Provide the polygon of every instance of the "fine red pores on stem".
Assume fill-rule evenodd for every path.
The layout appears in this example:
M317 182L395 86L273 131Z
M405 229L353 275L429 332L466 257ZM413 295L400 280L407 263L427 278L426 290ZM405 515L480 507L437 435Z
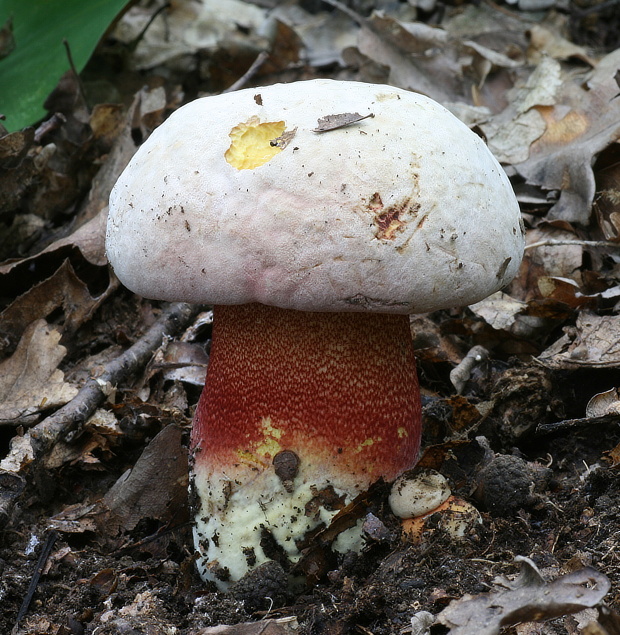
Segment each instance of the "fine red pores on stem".
M358 313L309 313L275 308L257 304L216 306L214 313L213 341L205 388L199 401L192 433L192 444L201 453L196 459L196 468L227 472L234 480L237 474L252 474L259 464L262 468L271 464L276 453L285 449L296 452L309 471L339 473L341 481L352 481L361 490L380 477L391 480L410 467L419 447L420 431L419 391L408 316Z
M296 563L309 536L380 476L390 481L416 462L420 435L420 407L408 315L477 302L506 285L519 269L524 240L519 208L507 177L482 140L440 105L425 97L388 86L324 80L250 89L197 100L176 111L140 148L112 190L106 240L109 259L119 279L134 292L152 298L215 304L212 355L192 434L195 541L201 575L223 588L266 559ZM363 542L360 527L350 527L333 544L335 550L359 549Z

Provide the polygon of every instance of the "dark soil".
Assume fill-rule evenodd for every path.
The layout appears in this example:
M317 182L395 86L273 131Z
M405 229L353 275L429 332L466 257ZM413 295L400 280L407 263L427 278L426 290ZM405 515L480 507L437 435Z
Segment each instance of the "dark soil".
M303 635L396 634L411 632L411 617L422 609L437 614L456 598L489 592L498 576L516 576L515 556L529 556L549 579L591 565L612 581L606 604L620 611L620 430L617 416L581 419L591 395L619 386L618 368L550 371L533 358L562 334L562 326L573 323L576 312L569 308L537 341L522 341L505 333L490 335L467 310L440 313L413 319L421 383L424 390L424 465L446 475L455 494L477 506L483 522L472 525L464 538L454 539L442 528L441 520L431 516L419 545L406 542L387 504L387 488L380 485L370 494L370 509L378 520L363 552L336 558L328 553L314 580L298 592L288 590L278 569L266 568L228 594L218 593L200 580L195 570L187 492L187 447L191 417L200 389L194 385L167 378L157 360L129 376L105 406L119 427L91 426L59 444L56 455L45 454L23 470L23 480L11 473L0 474L0 632L34 635L195 634L205 627L254 621L268 617L297 616ZM106 267L85 260L77 248L69 245L2 276L2 306L48 277L67 258L92 297L104 297L88 314L67 327L67 304L47 315L48 322L62 325L67 353L61 367L66 376L84 382L96 358L105 365L142 336L159 315L163 306L143 300L116 286ZM77 117L53 133L58 155L54 171L22 184L4 202L22 212L27 208L46 220L44 230L5 251L4 258L27 258L72 231L78 209L83 211L93 178L112 150L108 139L85 140ZM596 2L570 3L572 41L611 50L620 40L617 2L595 11ZM154 474L141 470L137 491L158 490L147 509L133 499L111 496L111 488L149 447L165 468ZM457 350L462 357L474 344L488 344L493 336L507 342L494 341L492 358L474 371L462 395L455 395L449 376ZM181 82L192 97L193 76L163 80L124 71L116 73L118 84L138 91L142 83L165 83L170 95ZM88 66L85 77L114 76L123 55L108 42ZM264 83L338 74L338 68L300 68L260 79ZM26 428L0 427L1 457L8 453L10 442ZM577 633L575 618L561 617L545 628L554 632ZM3 358L13 352L21 334L1 331ZM208 348L209 326L207 321L194 332L195 343ZM144 121L130 129L134 139L151 131ZM158 445L154 440L163 429L174 440ZM70 108L78 109L78 87L66 87L76 100ZM73 177L58 184L60 173ZM446 630L433 625L433 635Z

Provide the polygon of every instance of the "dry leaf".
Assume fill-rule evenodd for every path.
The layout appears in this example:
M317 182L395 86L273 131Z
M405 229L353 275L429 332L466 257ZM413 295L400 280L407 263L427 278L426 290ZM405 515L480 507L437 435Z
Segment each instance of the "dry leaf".
M540 278L560 278L572 280L581 285L581 271L584 259L584 246L574 242L577 238L573 232L546 224L535 229L529 230L526 235L526 249L523 261L517 276L510 286L510 294L523 301L545 297L539 286ZM552 241L562 241L562 240L574 243L560 246L554 245ZM530 249L527 245L538 245Z
M565 334L537 357L540 362L549 368L558 369L572 369L580 367L603 368L614 367L620 365L620 316L600 316L584 311L578 315L575 327L564 327Z
M543 134L531 144L528 159L515 165L515 169L531 184L559 192L559 199L547 215L548 220L559 219L583 225L588 225L595 189L595 182L592 167L596 155L620 137L620 100L615 76L620 64L620 50L616 50L601 60L595 70L591 72L585 82L578 82L571 76L565 76L555 104L551 106L535 106L544 121L545 129Z
M326 11L309 13L303 9L300 3L285 3L279 2L270 12L270 16L289 25L303 42L304 58L309 65L323 67L336 63L342 63L342 52L347 48L355 45L359 28L356 22L343 12Z
M99 296L93 297L86 283L77 276L68 257L51 276L41 282L30 287L26 292L22 294L0 314L0 331L9 334L12 339L20 337L29 324L37 318L44 319L55 310L62 307L65 315L63 332L72 332L89 319L94 311L117 285L113 283Z
M67 506L60 512L49 519L48 527L65 533L74 533L95 532L97 528L95 520L96 515L101 512L100 506L96 504L76 504Z
M359 51L375 64L380 64L389 68L389 76L386 83L424 94L442 103L457 101L469 101L468 91L464 84L457 52L449 43L449 36L445 30L420 23L402 23L392 17L376 11L366 22L359 34L358 45Z
M145 70L173 62L180 64L184 58L190 59L197 51L217 51L225 41L237 36L241 42L249 42L266 20L266 10L239 0L218 0L218 2L196 3L181 2L171 4L166 11L158 16L143 34L144 28L152 17L153 12L151 7L133 6L116 26L113 35L117 40L130 44L140 41L129 61L132 68L138 70Z
M209 357L202 345L186 342L171 342L161 355L161 363L158 359L158 364L164 371L164 379L180 381L203 387L205 381L206 369L209 361Z
M556 32L539 24L533 24L529 30L530 42L530 47L528 51L528 56L532 61L536 61L543 55L549 56L561 60L565 60L571 58L576 58L592 66L596 65L595 60L589 56L586 50L582 47L574 44Z
M120 530L132 530L144 517L166 522L178 515L180 510L187 506L188 469L187 452L181 441L182 431L177 425L168 425L149 443L131 471L123 475L106 494L103 501L112 514L112 518L106 518L103 522L105 531L109 534Z
M604 575L589 567L565 575L549 583L545 581L536 566L530 559L519 556L515 559L521 563L521 573L514 582L502 581L502 585L508 589L474 596L467 595L453 602L437 616L437 621L451 629L451 635L495 635L503 627L523 622L547 620L596 606L601 603L610 588L610 582Z
M371 113L365 115L361 115L356 112L354 113L345 113L325 116L318 119L317 124L317 128L313 129L313 132L320 133L329 131L348 126L368 118L373 118L375 114Z
M501 114L480 126L484 133L489 147L500 162L508 164L519 163L528 159L531 145L545 133L545 120L535 107L552 106L556 103L556 94L562 83L560 64L551 58L544 57L522 86L517 86L507 94L511 104Z
M64 373L57 368L66 353L66 348L59 344L61 334L42 320L37 320L26 329L13 355L0 364L0 424L15 425L26 422L31 423L35 421L41 412L64 405L77 394L78 389L64 381Z
M289 616L284 618L272 619L267 619L256 622L249 622L232 625L221 625L204 628L194 632L192 635L297 635L299 631L299 625L296 616Z
M620 396L618 388L612 388L610 390L594 395L589 401L586 407L586 418L597 417L601 417L607 415L620 414Z
M596 175L597 183L597 194L594 203L594 208L599 226L606 240L615 241L620 240L620 159L619 154L620 144L615 143L604 153L605 161L601 160L602 166L597 165Z

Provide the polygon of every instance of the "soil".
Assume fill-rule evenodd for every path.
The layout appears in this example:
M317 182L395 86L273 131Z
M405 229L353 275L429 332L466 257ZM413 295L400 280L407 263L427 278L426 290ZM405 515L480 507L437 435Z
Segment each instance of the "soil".
M102 461L37 470L4 529L0 554L2 573L2 611L0 631L10 633L37 570L43 567L26 613L21 619L19 633L151 633L194 633L207 626L239 623L268 617L297 616L302 634L368 633L381 634L407 632L412 615L423 609L435 614L456 598L490 591L497 576L513 576L518 572L515 556L528 555L549 578L589 565L610 578L612 588L606 602L618 608L620 597L620 567L616 544L620 528L620 473L610 452L620 443L620 430L615 421L569 423L552 432L531 432L505 446L498 438L480 437L472 429L458 440L431 445L421 462L426 466L433 464L449 479L453 493L473 502L481 512L481 523L472 524L463 538L453 539L432 516L418 545L403 540L398 522L386 503L387 487L375 488L370 505L381 530L367 530L367 545L362 553L337 558L319 580L296 593L287 592L282 570L261 570L246 583L225 594L209 589L195 572L186 497L164 522L142 517L130 531L113 531L109 516L102 522L96 520L102 509L91 509L128 465L135 465L144 445L163 427L176 428L182 444L186 444L190 418L179 417L172 423L134 406L133 426L110 447L102 443L93 451ZM548 414L541 419L536 403L555 404L565 410L571 403L558 401L570 385L578 402L578 386L597 379L584 372L580 377L544 372L547 382L530 383L521 391L522 417L537 417L533 425L558 419ZM428 398L425 413L426 428L436 433L439 425L452 425L452 416L438 424L437 411L450 409L453 396ZM541 368L513 360L485 378L492 385L502 385L501 377L541 374ZM510 425L510 421L497 419L490 428ZM565 633L567 627L560 618L555 629ZM37 562L45 550L48 555L42 564ZM502 411L497 394L496 411Z
M609 578L612 587L604 602L620 611L620 432L617 415L582 418L590 396L618 385L619 369L587 367L577 370L552 370L535 359L575 316L556 321L556 329L528 342L507 336L508 346L495 342L492 358L476 366L462 394L456 395L449 376L457 349L462 357L473 345L490 342L466 310L432 314L412 319L414 338L420 350L418 370L424 394L424 452L419 469L435 469L447 477L453 494L473 504L480 514L460 537L453 537L439 514L430 517L417 541L408 540L386 502L390 488L381 482L369 491L364 506L366 545L361 553L335 557L325 545L307 557L306 584L291 591L279 566L265 566L226 593L217 592L199 578L195 569L187 488L187 448L192 413L201 388L165 374L165 364L150 363L126 377L105 407L117 424L91 424L28 467L22 474L0 473L0 632L31 635L194 634L207 627L296 616L300 635L395 634L411 632L411 617L423 610L437 615L453 600L494 590L499 576L514 578L520 569L515 556L529 556L548 580L590 565ZM65 330L62 342L68 352L61 365L66 377L84 383L84 360L106 364L143 336L165 306L137 298L116 285L105 267L87 262L71 245L63 250L93 297L107 294L75 328ZM78 208L110 146L85 146L78 153L72 136L57 145L63 170L73 173L72 191L52 203L64 213L48 223L46 236L5 256L26 258L71 231L72 211ZM607 49L619 40L616 10L587 11L571 21L571 40L582 45L596 41ZM562 615L543 627L549 633L578 633L577 618ZM208 349L210 325L203 313L192 342ZM25 429L0 428L1 455L8 453L10 441ZM109 61L109 50L99 50L86 72L93 76ZM44 275L34 267L20 269L21 285L36 284ZM42 206L49 180L28 191L28 202ZM146 451L157 456L151 472L139 459ZM7 275L4 294L11 295L20 285ZM13 352L19 337L7 334L5 354ZM39 268L53 270L55 256L36 261ZM305 68L289 77L318 75L317 70ZM49 322L63 323L62 310L47 316ZM133 468L132 486L119 479ZM434 624L433 635L445 632L447 628ZM336 74L338 70L322 68L320 75ZM133 496L149 493L148 503ZM141 76L128 82L135 88Z

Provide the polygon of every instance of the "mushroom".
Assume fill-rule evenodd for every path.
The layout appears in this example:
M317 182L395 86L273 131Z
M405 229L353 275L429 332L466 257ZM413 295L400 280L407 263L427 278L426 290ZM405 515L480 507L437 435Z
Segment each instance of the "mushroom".
M313 80L201 98L179 109L140 147L111 192L106 251L117 276L132 292L154 299L214 304L211 358L192 427L192 478L196 504L195 540L200 574L222 588L271 558L287 565L296 561L318 528L327 524L340 509L380 477L391 481L416 463L420 441L421 407L408 314L466 305L483 299L511 281L520 265L524 242L519 207L505 173L480 138L444 108L426 97L388 86L326 80ZM341 533L333 545L336 550L360 549L363 534L357 525Z

